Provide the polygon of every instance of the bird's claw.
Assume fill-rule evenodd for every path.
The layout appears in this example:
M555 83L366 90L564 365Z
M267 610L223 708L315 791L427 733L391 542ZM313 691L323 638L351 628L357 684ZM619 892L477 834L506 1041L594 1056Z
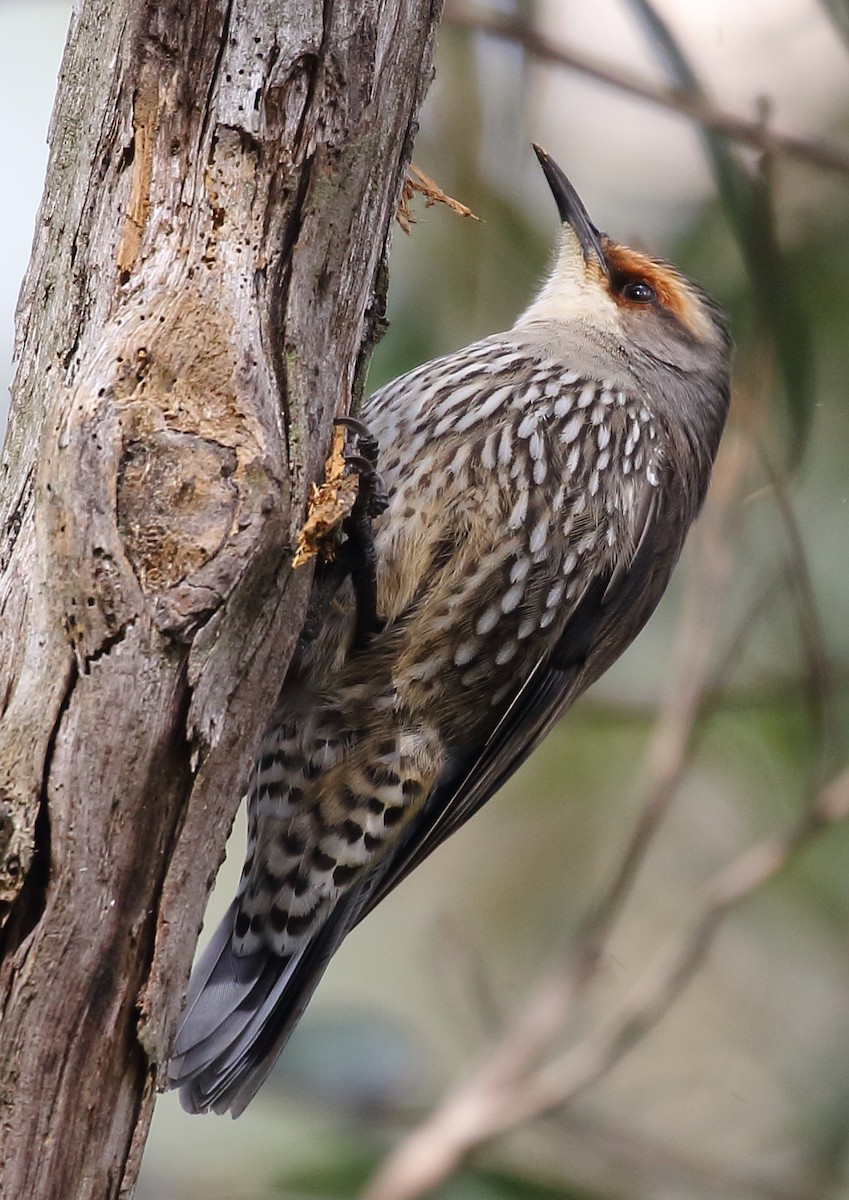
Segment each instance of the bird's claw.
M359 477L359 487L355 507L371 518L381 515L389 506L389 497L382 477L370 460L361 454L351 454L344 457L345 464L356 471Z
M358 514L364 514L371 518L381 515L388 507L389 499L383 479L376 467L379 451L378 441L364 422L354 417L340 417L335 419L335 424L351 431L355 435L356 452L345 455L345 463L359 474L359 488L355 508Z
M374 454L376 458L378 443L367 424L360 419L352 416L345 415L334 418L334 425L344 428L354 433L358 440L362 441L364 440L374 447Z
M372 465L372 467L376 466L379 450L379 443L367 424L360 419L348 416L335 418L334 424L348 430L354 434L358 453Z

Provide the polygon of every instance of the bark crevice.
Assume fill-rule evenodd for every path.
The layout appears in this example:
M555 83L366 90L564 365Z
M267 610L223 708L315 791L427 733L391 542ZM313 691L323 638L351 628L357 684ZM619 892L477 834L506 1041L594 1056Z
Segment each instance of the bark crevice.
M69 37L53 119L48 179L20 303L12 416L0 468L0 899L7 921L0 940L0 1194L44 1200L128 1195L132 1189L161 1067L182 997L201 914L251 762L306 613L312 569L291 570L291 546L304 514L308 486L322 471L333 416L347 405L374 327L369 315L429 68L437 10L427 0L281 5L273 0L204 0L187 8L161 0L81 0Z

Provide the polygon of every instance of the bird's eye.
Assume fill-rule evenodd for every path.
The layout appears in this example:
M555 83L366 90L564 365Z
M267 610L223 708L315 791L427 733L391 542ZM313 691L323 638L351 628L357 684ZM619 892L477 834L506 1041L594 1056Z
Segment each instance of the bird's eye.
M642 280L635 280L625 284L622 290L623 297L633 302L643 304L653 303L657 298L657 294L654 288L648 283Z

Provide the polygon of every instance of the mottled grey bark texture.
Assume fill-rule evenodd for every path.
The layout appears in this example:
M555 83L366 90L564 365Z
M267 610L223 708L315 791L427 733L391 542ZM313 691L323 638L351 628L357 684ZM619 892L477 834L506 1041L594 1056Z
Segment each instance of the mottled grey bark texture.
M370 307L430 67L439 0L82 0L70 32L53 120L48 180L20 306L12 420L0 468L0 899L4 921L0 967L0 1195L33 1200L120 1196L131 1190L204 906L251 757L300 627L310 584L310 571L288 566L310 482L320 476L334 413L346 407L372 324Z

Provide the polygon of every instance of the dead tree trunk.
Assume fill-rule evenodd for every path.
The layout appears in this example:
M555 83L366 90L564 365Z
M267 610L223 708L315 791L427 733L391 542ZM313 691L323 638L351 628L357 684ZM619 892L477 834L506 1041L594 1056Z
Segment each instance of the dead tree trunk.
M440 0L82 0L72 23L52 125L49 173L19 311L19 358L10 428L0 469L0 895L5 920L0 968L0 1196L36 1200L120 1196L131 1191L203 909L247 770L303 619L311 574L289 566L309 484L320 475L334 413L346 408L372 332L371 304L430 66Z

